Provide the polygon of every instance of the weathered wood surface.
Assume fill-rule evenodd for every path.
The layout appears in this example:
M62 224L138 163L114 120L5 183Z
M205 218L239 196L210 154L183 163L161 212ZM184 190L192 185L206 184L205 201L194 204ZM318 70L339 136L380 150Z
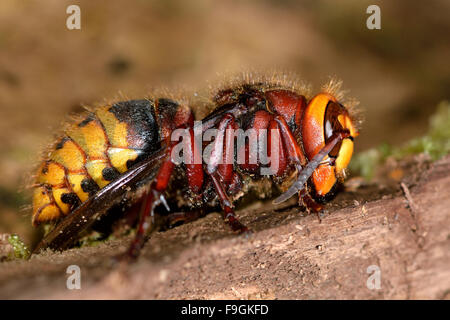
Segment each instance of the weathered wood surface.
M216 298L251 299L434 299L450 298L450 156L433 164L428 171L420 173L417 178L398 186L397 192L366 203L363 196L356 201L349 200L343 208L329 210L319 223L315 215L300 215L295 205L278 211L267 207L240 212L244 222L254 227L255 233L248 239L230 234L217 215L211 215L194 223L156 234L149 242L143 256L138 263L129 268L126 276L112 267L108 258L126 247L127 241L114 241L95 247L70 250L63 254L49 253L37 256L27 262L0 263L0 298L187 298L212 299ZM81 290L67 290L65 268L70 264L79 264L82 271ZM381 278L380 289L369 289L367 268L372 265L379 266Z

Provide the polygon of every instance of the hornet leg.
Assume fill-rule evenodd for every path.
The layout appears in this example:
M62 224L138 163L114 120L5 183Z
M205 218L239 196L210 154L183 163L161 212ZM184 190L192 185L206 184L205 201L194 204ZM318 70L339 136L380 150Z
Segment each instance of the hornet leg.
M247 232L250 230L239 221L233 209L233 204L231 200L228 196L225 190L223 179L220 175L218 169L221 164L220 163L223 158L223 152L234 152L233 149L224 148L224 141L226 146L230 146L230 142L229 139L234 139L234 135L227 135L225 139L226 129L232 129L234 126L235 119L232 114L228 113L222 119L219 124L217 137L215 139L209 163L207 167L207 173L211 178L223 209L223 216L230 226L233 231L237 231L240 233ZM224 164L225 167L228 164Z
M172 145L167 150L167 155L149 189L146 193L140 209L140 216L138 225L136 235L129 248L126 254L126 258L134 260L138 257L141 250L148 238L151 231L155 229L155 223L154 210L157 205L161 204L165 205L166 209L169 210L168 206L163 195L163 193L167 187L175 165L171 160Z

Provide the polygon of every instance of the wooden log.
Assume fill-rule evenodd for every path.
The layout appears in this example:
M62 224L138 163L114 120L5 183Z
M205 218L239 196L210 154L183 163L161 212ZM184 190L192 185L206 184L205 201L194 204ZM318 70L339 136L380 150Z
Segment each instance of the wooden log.
M70 250L62 254L48 253L26 262L16 264L13 271L10 263L0 264L0 298L107 298L218 299L443 299L449 299L450 292L450 156L430 165L427 171L418 173L418 178L399 184L397 192L377 200L357 203L327 213L320 224L314 215L300 216L297 207L279 210L264 208L241 213L244 221L257 231L248 239L231 235L216 215L155 235L148 243L143 257L125 275L104 261L125 248L129 240L106 243L96 247ZM66 278L65 269L69 264L80 264L82 272L82 290L69 291L65 287ZM375 279L379 270L380 279L379 288Z

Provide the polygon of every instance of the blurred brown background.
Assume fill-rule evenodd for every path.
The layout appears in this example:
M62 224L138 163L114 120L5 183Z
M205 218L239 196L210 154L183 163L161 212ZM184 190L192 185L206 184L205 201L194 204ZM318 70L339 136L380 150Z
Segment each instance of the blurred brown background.
M48 143L68 113L82 111L81 104L91 104L118 96L119 92L131 97L144 97L154 87L185 87L203 90L221 74L239 72L254 68L271 70L278 68L291 71L311 83L315 92L333 74L344 81L344 88L360 101L365 120L361 134L356 144L358 152L386 141L394 145L424 133L428 125L428 118L440 100L449 99L450 76L449 2L442 0L426 1L365 1L357 0L335 1L206 1L141 0L99 1L53 0L35 1L1 0L0 8L0 232L15 232L28 241L31 236L30 211L19 209L28 203L27 192L17 192L37 161L40 150ZM81 30L67 30L66 25L66 7L75 3L81 7ZM366 25L366 7L375 3L381 7L381 30L367 30Z

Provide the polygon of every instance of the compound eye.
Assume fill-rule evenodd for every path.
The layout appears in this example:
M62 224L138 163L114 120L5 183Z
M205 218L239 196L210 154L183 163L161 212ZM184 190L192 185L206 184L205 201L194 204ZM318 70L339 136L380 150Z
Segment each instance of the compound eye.
M338 132L343 130L344 128L340 121L339 122L339 117L346 112L345 108L339 104L332 101L330 101L326 109L325 115L324 128L325 139L325 143L329 142L334 133ZM329 154L329 156L333 158L337 158L342 144L342 141L333 148Z

